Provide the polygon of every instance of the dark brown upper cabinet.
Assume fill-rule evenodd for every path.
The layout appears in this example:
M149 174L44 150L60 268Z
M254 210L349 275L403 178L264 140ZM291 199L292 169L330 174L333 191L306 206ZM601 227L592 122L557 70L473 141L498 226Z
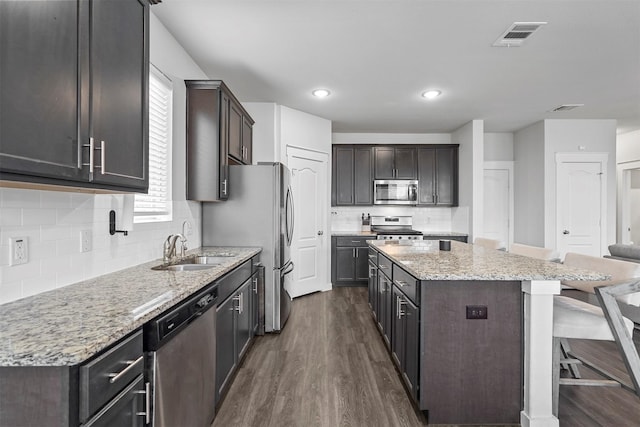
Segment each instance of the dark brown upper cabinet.
M450 146L424 147L418 148L418 176L419 184L418 205L445 206L458 206L458 145L452 145Z
M187 199L201 201L219 201L228 199L230 190L229 175L229 163L251 164L252 155L252 132L253 120L243 108L226 85L221 80L186 80L185 84L187 88Z
M373 205L373 154L371 146L348 146L334 145L333 150L332 175L332 206L351 205Z
M417 179L417 168L416 147L374 147L375 179Z
M126 191L146 192L148 185L148 92L149 6L146 0L129 0L116 2L105 0L45 2L0 1L0 139L0 178L14 181Z

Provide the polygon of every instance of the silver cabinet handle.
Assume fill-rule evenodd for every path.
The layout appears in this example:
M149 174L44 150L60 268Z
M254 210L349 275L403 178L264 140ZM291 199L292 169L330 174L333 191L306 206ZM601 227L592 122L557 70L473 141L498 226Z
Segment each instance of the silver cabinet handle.
M128 365L128 366L118 373L112 373L108 374L109 379L110 378L109 382L112 384L119 380L140 363L144 362L143 361L143 356L141 356L135 360L132 361L130 360L123 362Z
M242 314L243 307L242 295L244 294L239 294L235 296L234 295L233 300L238 302L238 304L235 308L236 312L237 310L239 314Z
M358 240L352 240L351 243L355 243L358 244L361 242Z
M227 179L224 179L222 183L223 187L222 192L225 196L227 193Z
M384 269L388 269L389 267L387 265L381 264L379 267L379 268Z
M92 173L94 172L94 138L92 137L90 138L89 151L90 149L89 156L89 172Z
M150 401L150 383L146 381L145 386L145 390L143 391L136 391L133 393L138 394L145 394L145 408L144 412L137 412L136 415L139 416L144 416L145 418L145 424L149 424L150 422L150 414L151 416L150 409L151 406Z
M253 290L256 295L258 292L258 279L256 276L253 280Z
M407 285L407 282L399 280L395 280L397 281L395 282L398 286L403 287Z
M400 319L405 315L405 312L402 310L402 306L407 303L403 300L403 298L399 296L396 297L396 302L397 318Z
M105 175L105 165L106 149L106 145L104 140L102 141L101 142L101 168L101 174Z

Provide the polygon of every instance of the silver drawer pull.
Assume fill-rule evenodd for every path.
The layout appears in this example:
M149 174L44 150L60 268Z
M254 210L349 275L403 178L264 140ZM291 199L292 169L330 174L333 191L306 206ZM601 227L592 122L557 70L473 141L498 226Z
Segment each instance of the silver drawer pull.
M123 362L128 365L127 367L118 373L112 373L108 374L109 379L110 378L109 382L112 384L119 380L140 363L144 362L143 361L143 356L140 356L140 357L133 361L130 360Z
M398 285L401 287L403 287L407 285L407 282L399 280L397 280L396 283Z
M144 394L145 396L145 411L143 412L136 412L137 417L138 416L144 416L145 418L145 424L149 424L150 422L150 406L151 408L150 399L150 383L146 381L145 386L145 390L143 391L135 391L134 394Z
M352 240L351 243L355 243L358 244L361 242L359 241L355 240L357 241Z
M379 268L383 269L387 269L390 268L386 265L382 264L378 266L380 267Z

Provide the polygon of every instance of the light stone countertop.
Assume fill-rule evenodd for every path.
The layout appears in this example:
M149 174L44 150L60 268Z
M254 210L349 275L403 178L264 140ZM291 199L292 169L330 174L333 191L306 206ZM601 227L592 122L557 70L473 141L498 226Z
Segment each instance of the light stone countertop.
M162 264L160 259L26 298L0 305L0 366L69 366L79 364L120 339L179 302L261 252L261 248L235 247L203 247L186 252L186 256L198 254L208 255L235 254L222 263L205 270L175 272L150 270L155 266Z
M377 232L365 231L332 231L332 236L370 236L374 237L377 236ZM423 232L423 236L431 236L454 237L468 237L468 234L456 232Z
M610 277L596 272L573 268L558 263L512 254L502 251L489 249L456 241L451 241L451 251L439 251L439 241L403 241L403 245L395 241L384 240L380 241L369 241L369 245L400 265L415 277L421 280L475 280L480 281L487 280L508 281L541 280L605 280Z

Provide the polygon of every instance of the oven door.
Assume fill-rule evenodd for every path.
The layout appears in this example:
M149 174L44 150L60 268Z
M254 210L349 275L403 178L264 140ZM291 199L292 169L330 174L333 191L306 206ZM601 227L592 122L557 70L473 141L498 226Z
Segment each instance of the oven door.
M374 204L407 205L417 205L418 184L418 180L374 180Z

